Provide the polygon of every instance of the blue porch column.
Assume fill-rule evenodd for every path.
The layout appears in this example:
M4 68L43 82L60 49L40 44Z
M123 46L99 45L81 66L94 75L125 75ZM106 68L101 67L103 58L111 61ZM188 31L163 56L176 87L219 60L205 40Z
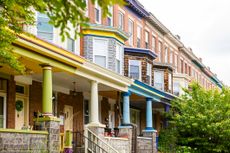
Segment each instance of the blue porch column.
M170 105L166 104L165 107L165 111L167 114L170 110ZM164 126L167 127L168 127L168 121L166 117L164 120Z
M131 93L129 92L125 92L122 94L123 98L123 124L130 124L130 97Z
M147 133L147 131L151 132L154 131L153 126L152 110L152 99L150 98L146 98L146 126L145 130Z

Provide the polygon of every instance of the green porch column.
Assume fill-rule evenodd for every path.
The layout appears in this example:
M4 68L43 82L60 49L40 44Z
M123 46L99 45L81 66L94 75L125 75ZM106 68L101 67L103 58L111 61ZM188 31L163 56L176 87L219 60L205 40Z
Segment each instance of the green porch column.
M53 108L52 105L52 67L49 65L41 65L43 69L43 75L42 92L42 112L43 116L50 116L54 115L51 113L53 112L52 109Z

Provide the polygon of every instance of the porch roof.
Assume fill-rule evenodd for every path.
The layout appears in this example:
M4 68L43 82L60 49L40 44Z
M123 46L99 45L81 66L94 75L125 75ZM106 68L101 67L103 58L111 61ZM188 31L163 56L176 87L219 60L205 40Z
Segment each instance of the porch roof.
M123 91L128 91L128 87L133 83L133 80L124 76L118 74L112 71L99 66L89 61L78 55L72 53L66 50L48 42L40 39L34 36L29 36L24 34L20 34L17 39L14 43L14 52L20 56L24 58L30 59L32 61L36 61L39 63L45 63L49 64L54 67L66 72L92 80L94 80L100 83L118 90Z
M132 84L129 88L129 91L140 96L143 96L147 98L152 98L154 101L159 102L166 103L168 104L172 99L176 98L176 96L166 92L159 90L154 87L148 85L140 81L136 80L135 79L133 86Z

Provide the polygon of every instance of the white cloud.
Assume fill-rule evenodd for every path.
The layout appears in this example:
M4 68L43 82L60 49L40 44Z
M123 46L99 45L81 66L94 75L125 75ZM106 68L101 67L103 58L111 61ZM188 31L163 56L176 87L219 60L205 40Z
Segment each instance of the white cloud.
M229 8L230 4L230 0L189 0L191 1L185 0L140 0L147 10L152 12L170 31L181 36L181 39L185 45L191 47L193 51L198 57L202 57L205 65L210 66L211 70L218 75L219 79L224 81L225 84L230 85L230 69L227 67L230 66L230 10Z

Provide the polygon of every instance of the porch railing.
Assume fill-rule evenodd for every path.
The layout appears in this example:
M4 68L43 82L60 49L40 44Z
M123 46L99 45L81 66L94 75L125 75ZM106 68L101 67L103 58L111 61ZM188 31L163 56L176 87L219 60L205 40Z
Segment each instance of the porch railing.
M98 153L119 153L118 151L102 139L90 130L91 129L86 128L85 131L85 152Z

